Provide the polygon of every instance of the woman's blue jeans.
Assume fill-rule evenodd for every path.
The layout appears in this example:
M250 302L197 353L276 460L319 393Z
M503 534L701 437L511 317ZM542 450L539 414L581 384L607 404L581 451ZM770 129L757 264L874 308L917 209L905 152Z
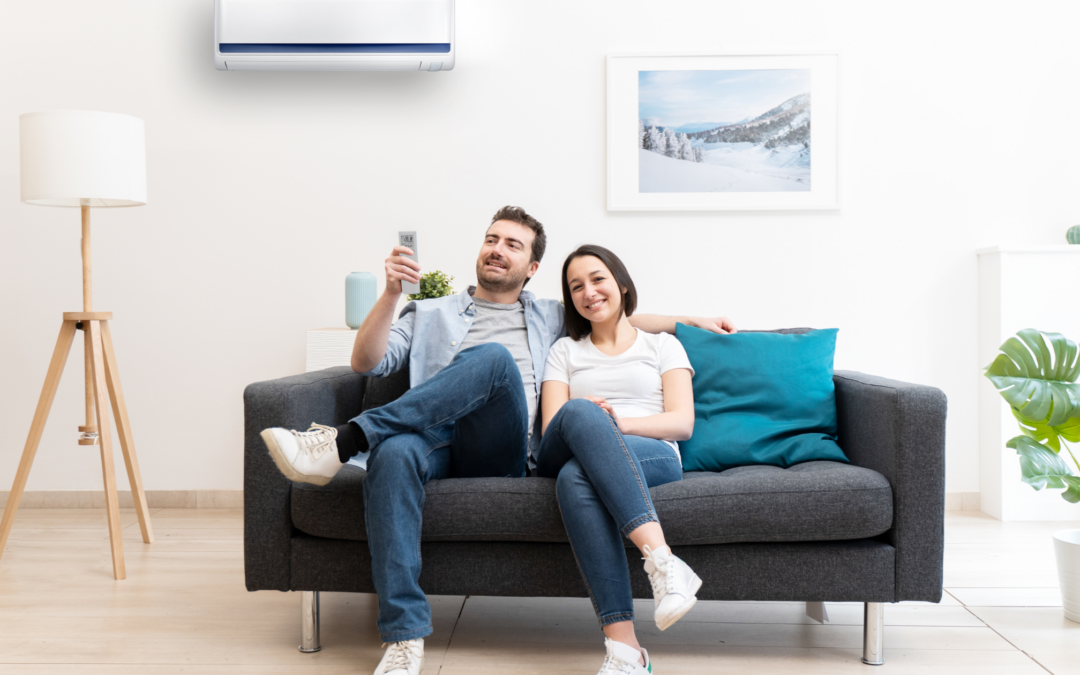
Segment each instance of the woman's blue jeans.
M626 552L623 537L645 523L658 521L647 489L682 479L682 467L675 450L663 441L635 436L624 436L609 415L589 400L575 399L567 402L550 421L541 442L537 459L537 474L542 477L555 477L558 502L571 545L601 625L634 620L633 601Z

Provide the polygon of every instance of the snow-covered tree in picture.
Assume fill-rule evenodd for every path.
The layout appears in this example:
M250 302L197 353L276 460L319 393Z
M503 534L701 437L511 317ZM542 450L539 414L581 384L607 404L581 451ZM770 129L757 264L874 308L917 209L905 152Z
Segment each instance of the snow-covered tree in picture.
M647 149L660 154L665 154L666 148L666 141L665 136L659 127L654 126L649 128L647 134L648 140L646 141L648 145Z
M678 158L679 150L679 144L677 136L673 129L668 128L664 130L665 146L664 154L669 157Z
M639 145L641 149L647 150L676 159L699 163L704 162L704 152L699 148L695 148L688 134L684 133L678 133L671 129L665 129L658 126L647 126L643 120L639 120Z
M694 154L691 142L685 133L678 134L679 149L678 158L683 160L694 161Z

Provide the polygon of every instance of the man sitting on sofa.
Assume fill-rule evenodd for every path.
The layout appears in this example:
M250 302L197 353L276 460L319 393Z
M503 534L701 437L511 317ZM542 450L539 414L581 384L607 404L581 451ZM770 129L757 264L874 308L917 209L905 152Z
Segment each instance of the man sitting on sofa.
M405 247L395 247L385 264L386 288L359 329L350 361L354 372L383 377L409 365L411 390L387 405L367 411L337 429L315 424L307 431L270 428L261 433L278 467L291 480L325 485L347 461L367 469L364 481L365 523L379 605L378 627L387 649L374 675L417 675L423 664L423 638L431 633L431 608L418 582L421 573L420 538L425 484L430 480L451 477L523 477L540 439L536 411L549 347L565 333L563 307L557 300L537 299L523 288L538 269L547 244L543 226L518 206L499 209L488 228L476 264L477 286L455 295L407 303L395 324L392 317L402 292L402 280L420 282L420 264L402 256L414 253ZM736 332L728 318L671 317L635 314L629 321L649 333L674 332L677 321L722 333Z

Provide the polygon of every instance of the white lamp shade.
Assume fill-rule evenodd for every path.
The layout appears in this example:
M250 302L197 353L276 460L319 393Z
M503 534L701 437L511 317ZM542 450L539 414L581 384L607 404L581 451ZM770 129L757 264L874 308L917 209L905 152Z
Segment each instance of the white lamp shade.
M31 204L55 206L76 206L113 207L146 205L146 184L145 129L142 119L122 114L88 111L43 111L20 115L21 200Z

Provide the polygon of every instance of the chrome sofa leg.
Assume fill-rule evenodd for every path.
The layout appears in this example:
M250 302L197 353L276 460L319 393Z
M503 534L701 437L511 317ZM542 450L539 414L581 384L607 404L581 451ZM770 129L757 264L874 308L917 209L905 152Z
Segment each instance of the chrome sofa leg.
M864 633L862 662L869 665L884 665L883 651L884 603L868 602L864 604Z
M302 591L301 596L301 623L302 631L299 651L305 653L313 653L321 650L320 633L319 598L319 591Z

